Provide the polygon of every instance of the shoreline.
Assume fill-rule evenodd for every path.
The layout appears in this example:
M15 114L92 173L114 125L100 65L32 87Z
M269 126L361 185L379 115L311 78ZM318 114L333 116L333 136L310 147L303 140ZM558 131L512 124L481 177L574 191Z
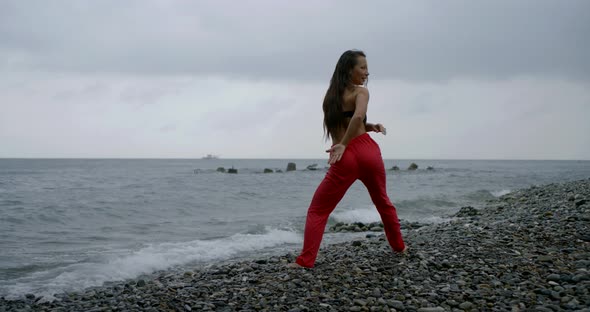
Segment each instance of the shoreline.
M246 261L210 266L180 273L169 271L155 273L148 278L112 283L78 292L56 295L57 301L43 303L40 297L29 296L20 300L6 300L0 297L0 311L24 310L41 311L325 311L552 311L568 310L590 311L590 203L590 179L557 183L517 190L493 200L476 209L466 209L450 221L406 230L405 238L410 254L403 256L392 253L382 233L366 238L322 247L314 269L290 269L285 266L296 258L293 253Z

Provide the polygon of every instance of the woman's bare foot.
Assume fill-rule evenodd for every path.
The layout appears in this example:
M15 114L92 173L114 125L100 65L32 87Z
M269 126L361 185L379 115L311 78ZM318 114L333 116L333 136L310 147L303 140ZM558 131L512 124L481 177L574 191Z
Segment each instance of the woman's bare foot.
M406 255L408 254L408 246L406 245L403 250L398 252L396 251L394 251L394 253L405 256Z
M287 264L287 267L293 269L300 268L304 268L304 267L295 262Z

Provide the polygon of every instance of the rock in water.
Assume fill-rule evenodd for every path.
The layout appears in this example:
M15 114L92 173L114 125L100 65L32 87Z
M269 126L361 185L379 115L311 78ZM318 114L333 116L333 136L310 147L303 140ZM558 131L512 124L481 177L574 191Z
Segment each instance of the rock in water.
M296 164L291 162L289 163L288 164L286 169L287 173L289 171L295 171L296 169Z

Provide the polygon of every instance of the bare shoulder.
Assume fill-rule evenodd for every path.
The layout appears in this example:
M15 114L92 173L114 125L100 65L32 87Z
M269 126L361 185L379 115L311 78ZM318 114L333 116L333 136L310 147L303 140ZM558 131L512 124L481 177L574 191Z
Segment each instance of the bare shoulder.
M367 88L363 86L355 86L355 92L357 96L360 95L369 96L369 92Z

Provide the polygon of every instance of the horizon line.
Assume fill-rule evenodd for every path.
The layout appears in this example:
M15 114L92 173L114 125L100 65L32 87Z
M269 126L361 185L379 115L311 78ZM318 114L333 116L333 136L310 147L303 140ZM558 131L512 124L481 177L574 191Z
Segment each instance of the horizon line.
M256 158L252 157L240 158L226 158L204 159L201 157L0 157L0 160L14 159L33 160L205 160L209 161L232 160L319 160L325 158L317 158L303 157L299 158L295 157L291 158L282 157L272 158ZM475 160L482 161L590 161L590 159L573 159L569 158L565 159L561 158L545 159L513 158L385 158L384 156L383 160L414 160L418 161L423 160L456 160L471 161Z

